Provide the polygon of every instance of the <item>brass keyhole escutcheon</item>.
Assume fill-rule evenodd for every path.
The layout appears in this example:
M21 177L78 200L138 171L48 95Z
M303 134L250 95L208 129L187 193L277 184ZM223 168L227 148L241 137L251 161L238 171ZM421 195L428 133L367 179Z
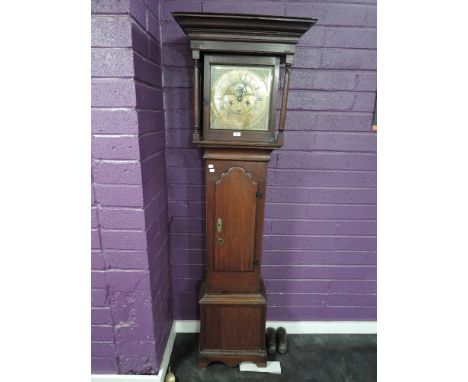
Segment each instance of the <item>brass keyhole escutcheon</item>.
M216 224L216 228L217 234L221 234L222 230L222 228L223 222L221 217L218 217ZM223 238L222 238L218 236L216 239L218 244L222 245L224 242Z

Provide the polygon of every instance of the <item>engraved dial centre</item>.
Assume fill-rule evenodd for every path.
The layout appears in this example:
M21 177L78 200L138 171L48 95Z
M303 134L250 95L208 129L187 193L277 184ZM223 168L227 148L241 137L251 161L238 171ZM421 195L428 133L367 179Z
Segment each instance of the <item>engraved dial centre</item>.
M224 104L228 111L234 114L240 115L245 114L250 112L252 108L256 101L255 93L251 87L246 84L242 83L236 83L229 88L226 92L223 98Z
M228 67L220 65L213 68L213 78L211 108L211 128L220 129L263 130L267 130L268 126L268 112L272 75L271 69L266 67L260 68L243 68Z

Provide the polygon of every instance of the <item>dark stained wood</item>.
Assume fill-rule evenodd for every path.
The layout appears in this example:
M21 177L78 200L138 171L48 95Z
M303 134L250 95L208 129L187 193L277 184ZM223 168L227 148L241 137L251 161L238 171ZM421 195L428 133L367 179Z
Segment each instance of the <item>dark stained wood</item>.
M263 289L261 289L261 293L230 293L232 294L224 293L208 293L202 294L200 300L200 304L208 304L231 305L247 305L266 304L266 300L263 294Z
M200 67L199 59L194 59L194 95L193 100L194 120L194 124L193 141L200 141L200 74L199 65Z
M245 361L255 362L259 366L266 366L267 357L265 340L266 298L263 282L260 277L267 168L272 151L283 146L290 72L296 45L299 39L318 20L313 18L251 15L173 12L173 16L189 38L194 64L193 103L194 117L193 144L205 150L204 158L206 190L206 276L199 293L200 315L201 323L199 349L199 367L205 367L211 362L224 362L231 367ZM273 68L273 80L270 97L268 131L241 130L241 135L229 129L210 129L211 77L211 64L242 66L264 66ZM275 133L279 69L281 64L285 64L285 74L277 137Z
M295 45L301 36L317 22L315 18L293 17L271 16L240 14L196 13L174 12L171 14L191 40L233 41L278 42L290 43Z
M206 283L208 292L224 292L229 293L256 292L260 291L260 268L261 258L267 169L267 165L270 158L269 151L262 151L243 149L206 149L205 158L206 199L207 255ZM216 222L220 216L227 225L223 227L230 236L220 236L225 240L221 246L217 241ZM221 191L221 198L218 194L223 178L227 179L224 187ZM216 265L223 264L229 268L223 271ZM235 264L241 268L236 270Z
M240 161L253 161L268 162L271 158L271 150L254 150L242 148L234 148L225 147L227 148L210 149L206 148L203 158L206 159L239 160Z
M270 158L271 150L266 150L239 148L206 148L204 157L205 163L207 198L207 265L205 282L200 291L200 310L201 322L199 366L204 367L213 361L224 362L231 367L248 360L260 366L265 366L267 357L264 338L266 314L266 299L263 283L260 277L260 264L262 243L267 165ZM217 244L217 217L224 219L221 235L224 240L222 245ZM226 243L230 246L220 250Z
M267 367L267 356L266 351L233 351L211 350L207 350L205 351L200 351L199 356L198 367L202 368L207 367L210 363L215 362L221 362L231 367L237 366L242 362L251 362L255 363L259 367Z
M243 167L231 167L222 174L219 180L215 182L215 200L214 213L216 221L216 239L214 243L214 268L215 272L231 271L242 272L253 271L254 263L257 198L258 185L253 178L251 174L247 173Z
M271 150L276 149L281 147L281 145L278 145L277 142L268 143L262 142L247 142L241 141L237 142L227 141L216 141L202 140L198 142L194 142L194 146L205 148L229 148L236 149L249 148L262 150L267 149Z
M231 54L236 53L255 55L260 55L269 56L276 55L295 54L295 45L293 44L266 43L260 42L248 42L226 41L221 44L217 41L208 41L192 40L189 45L193 49L198 49L203 51L216 53L227 52Z
M282 100L281 111L280 115L279 128L279 135L283 135L284 128L285 124L288 94L290 71L291 64L286 63L285 68L285 73Z
M203 284L200 291L201 322L199 348L199 366L204 368L209 362L216 361L224 362L230 366L234 366L244 361L251 361L260 366L265 366L267 358L264 335L265 329L266 301L264 287L262 282L259 293L231 294L207 293Z
M234 305L215 304L217 305L203 306L204 312L204 320L205 332L209 327L210 335L204 337L204 348L209 349L238 350L261 350L264 335L261 331L262 311L263 306L259 305L252 305L244 306L240 304Z

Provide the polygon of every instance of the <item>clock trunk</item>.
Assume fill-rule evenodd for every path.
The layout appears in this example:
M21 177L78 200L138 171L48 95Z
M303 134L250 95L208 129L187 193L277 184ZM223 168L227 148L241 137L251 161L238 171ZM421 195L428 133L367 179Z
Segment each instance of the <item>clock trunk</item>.
M260 266L261 260L267 164L270 158L270 152L265 150L219 149L207 149L205 153L206 207L207 250L206 287L207 291L235 293L240 292L260 292Z

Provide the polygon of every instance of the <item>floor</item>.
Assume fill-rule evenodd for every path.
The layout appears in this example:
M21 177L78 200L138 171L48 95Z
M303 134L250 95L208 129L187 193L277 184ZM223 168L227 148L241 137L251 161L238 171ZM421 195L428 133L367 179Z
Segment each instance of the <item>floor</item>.
M198 334L177 334L170 363L173 372L179 382L215 381L219 382L242 381L289 381L300 382L304 381L317 382L374 382L378 379L376 366L377 358L377 340L376 335L313 334L307 335L288 335L289 350L285 355L275 354L268 359L280 361L282 371L281 375L251 372L240 372L238 367L232 368L219 363L214 363L206 368L201 369L197 368Z

